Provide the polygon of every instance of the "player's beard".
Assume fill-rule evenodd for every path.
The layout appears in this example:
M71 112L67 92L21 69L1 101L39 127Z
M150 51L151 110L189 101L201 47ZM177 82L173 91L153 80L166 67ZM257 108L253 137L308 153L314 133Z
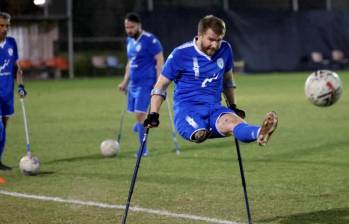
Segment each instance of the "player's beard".
M200 48L201 48L201 52L202 51L209 56L211 56L215 54L218 49L219 48L213 48L209 46L205 46L202 42Z
M206 53L207 55L212 56L215 54L218 49L214 48L207 48Z
M7 32L5 31L1 32L0 33L0 41L2 41L6 38L7 34Z
M139 30L136 31L136 32L128 34L128 36L136 40L136 38L137 40L140 35L141 31Z

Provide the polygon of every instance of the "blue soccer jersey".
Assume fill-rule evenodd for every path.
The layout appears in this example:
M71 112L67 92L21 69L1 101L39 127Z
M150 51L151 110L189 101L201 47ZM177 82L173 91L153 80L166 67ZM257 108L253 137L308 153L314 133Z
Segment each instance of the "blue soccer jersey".
M155 57L158 53L162 52L162 48L161 44L157 38L153 34L143 31L137 40L129 37L127 39L127 54L129 62L129 73L132 84L137 85L153 85L156 81L156 62Z
M218 51L211 57L199 50L195 43L195 39L192 41L184 44L174 49L174 50L169 56L165 63L162 74L170 80L173 80L176 84L174 92L174 104L175 108L179 104L208 104L213 105L221 102L221 94L223 90L223 79L225 73L232 69L233 65L233 53L230 44L225 41L223 41Z
M13 98L14 82L14 72L16 61L18 60L18 56L17 45L15 39L11 37L6 37L5 41L3 41L0 45L0 95L3 99L10 98L8 99Z

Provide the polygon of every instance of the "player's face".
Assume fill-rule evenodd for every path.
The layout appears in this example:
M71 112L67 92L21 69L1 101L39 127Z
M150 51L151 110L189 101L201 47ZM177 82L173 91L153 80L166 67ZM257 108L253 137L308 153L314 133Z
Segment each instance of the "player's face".
M198 37L199 41L198 40L200 50L206 54L210 56L212 56L220 47L224 36L223 34L221 35L216 34L212 29L208 29L205 33L199 35Z
M0 18L0 39L1 41L5 39L7 35L7 31L8 31L10 25L10 21L7 19Z
M131 21L125 20L124 27L125 25L125 31L128 36L132 38L136 38L135 39L140 35L141 29L141 25L140 23L136 23Z

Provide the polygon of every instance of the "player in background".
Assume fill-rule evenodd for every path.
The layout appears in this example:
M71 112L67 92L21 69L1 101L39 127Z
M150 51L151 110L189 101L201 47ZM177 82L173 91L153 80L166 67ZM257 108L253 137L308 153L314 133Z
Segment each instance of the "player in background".
M233 67L233 55L231 47L229 43L223 40L226 29L224 21L212 15L208 15L200 20L198 26L198 35L192 40L174 49L167 59L161 74L152 92L151 104L151 108L144 125L150 128L159 126L159 110L162 103L166 97L166 90L172 80L175 82L174 99L175 126L179 134L187 140L199 143L204 141L208 138L214 138L234 135L239 140L243 142L251 142L256 141L260 145L265 145L276 128L278 122L278 118L276 112L268 112L261 126L250 125L244 120L245 112L237 108L235 102L234 90L235 86L232 69ZM221 105L221 97L223 91L229 108Z
M10 15L4 12L0 12L0 115L1 119L0 130L0 170L11 170L11 168L7 166L2 163L2 155L4 151L6 140L6 129L9 118L11 116L14 114L14 82L16 78L18 86L18 94L22 97L26 97L26 91L23 84L22 71L17 63L18 57L17 45L15 39L12 37L7 37L7 33L10 26Z
M144 129L143 125L148 109L152 90L161 71L164 60L161 43L153 34L143 30L140 17L135 13L128 13L125 18L124 23L125 30L128 37L127 40L127 51L128 61L125 69L124 80L118 85L119 91L127 91L128 97L128 111L134 113L136 118L137 123L134 127L134 131L138 132L140 145L142 141L144 133ZM142 156L147 156L148 152L146 145Z

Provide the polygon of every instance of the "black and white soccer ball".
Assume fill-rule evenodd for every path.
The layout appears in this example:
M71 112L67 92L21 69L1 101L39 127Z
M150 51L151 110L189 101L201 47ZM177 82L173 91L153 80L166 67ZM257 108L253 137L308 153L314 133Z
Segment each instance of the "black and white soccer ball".
M332 105L338 101L342 93L342 83L339 77L335 72L327 70L319 70L309 75L305 83L305 94L308 100L312 103L317 106L326 107Z
M40 167L40 161L37 157L33 156L30 156L26 155L21 158L19 165L20 171L25 175L36 175L39 173Z
M108 139L106 140L105 140L101 143L100 148L101 154L105 157L112 157L117 155L120 151L120 144L114 139Z

